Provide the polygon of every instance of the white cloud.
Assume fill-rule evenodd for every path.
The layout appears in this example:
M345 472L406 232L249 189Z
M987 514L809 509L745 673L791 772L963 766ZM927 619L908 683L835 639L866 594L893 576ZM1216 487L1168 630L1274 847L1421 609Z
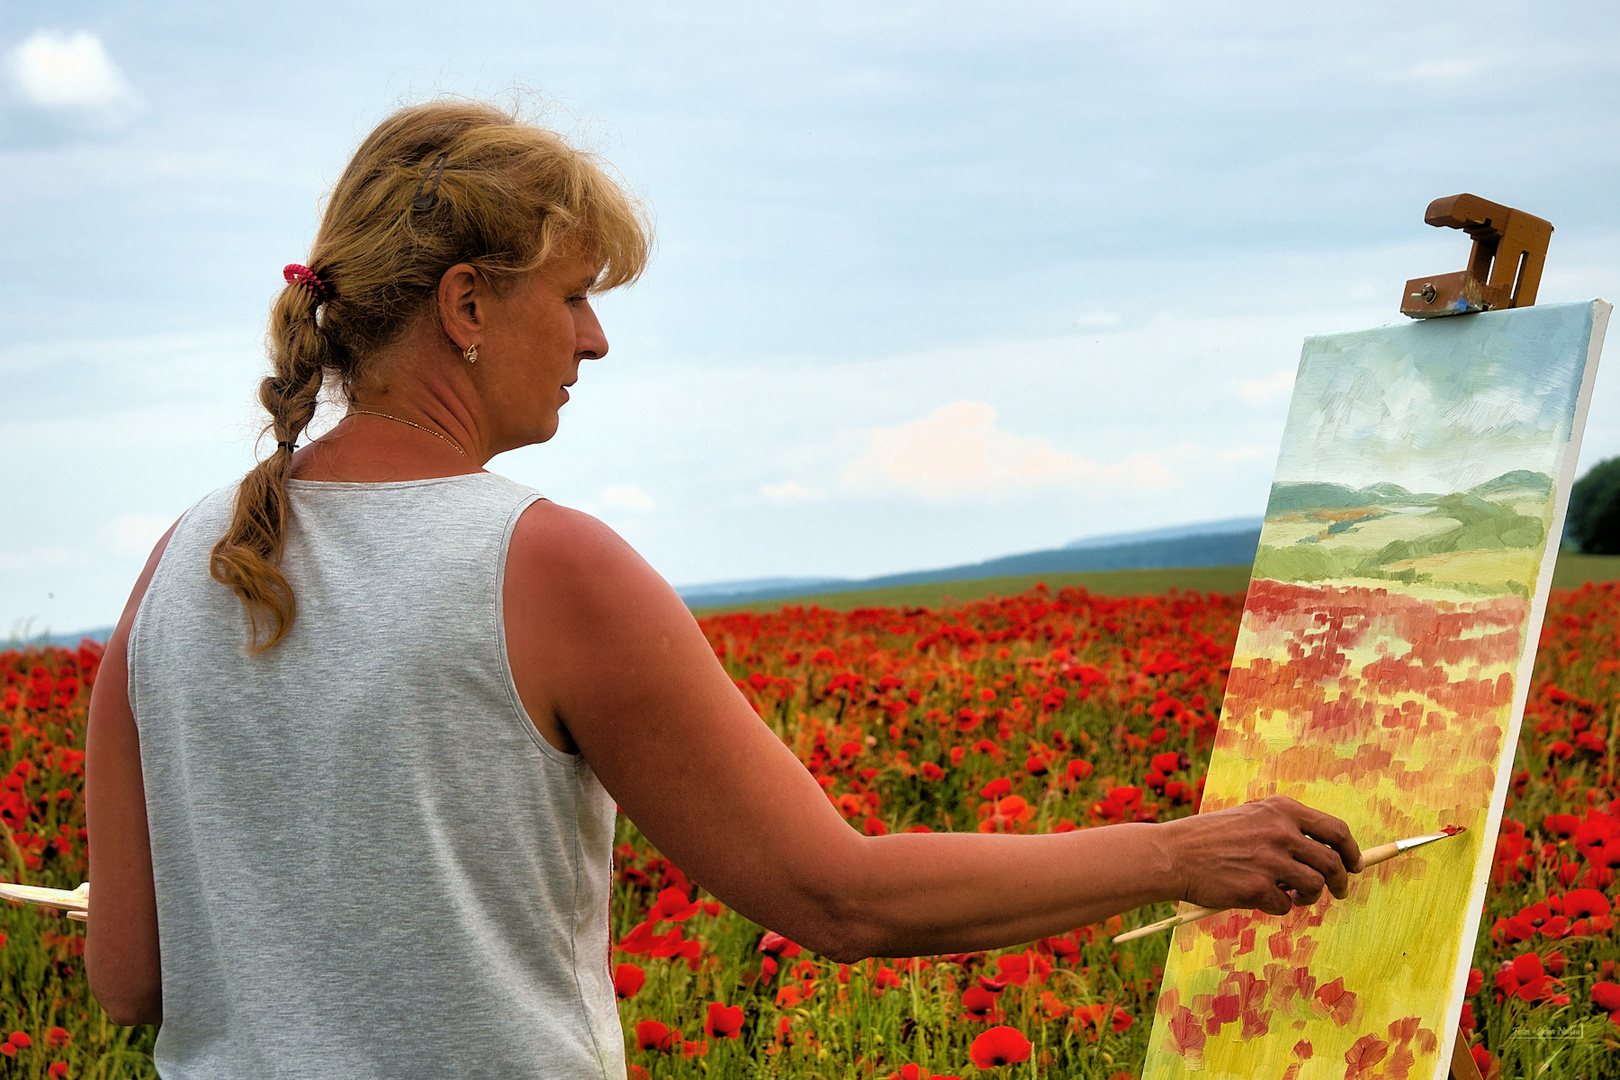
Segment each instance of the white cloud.
M1240 387L1240 392L1244 398L1253 403L1263 403L1291 393L1295 379L1295 372L1290 369L1278 372L1269 378L1261 380L1252 379L1243 381Z
M601 504L607 509L620 512L643 514L651 512L655 507L654 500L639 488L631 484L609 485L603 488L600 497Z
M760 485L759 494L769 502L783 505L826 497L825 492L815 489L810 489L793 480L788 480L780 483Z
M1408 72L1410 78L1417 80L1431 82L1455 82L1465 80L1482 73L1485 66L1484 62L1476 58L1449 58L1421 61L1413 65Z
M61 546L40 546L27 551L11 553L0 552L0 571L32 571L49 568L66 566L75 562L75 554L71 549Z
M115 111L133 104L135 99L129 84L96 35L83 31L65 34L39 29L7 55L7 67L18 89L26 100L39 107Z
M143 558L149 555L156 543L174 522L174 517L158 514L130 513L121 515L108 525L104 532L104 538L120 556Z
M849 490L901 488L929 500L947 500L967 495L994 495L1042 486L1119 485L1140 488L1166 488L1179 482L1155 455L1144 452L1115 464L1097 464L1053 447L1043 439L997 430L995 408L981 401L961 401L942 407L929 417L869 433L867 450L843 472L843 485Z

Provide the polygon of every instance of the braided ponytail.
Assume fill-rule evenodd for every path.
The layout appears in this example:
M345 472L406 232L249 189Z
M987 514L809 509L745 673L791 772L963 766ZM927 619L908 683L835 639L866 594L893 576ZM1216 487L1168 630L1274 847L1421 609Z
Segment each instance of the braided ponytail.
M287 513L286 480L293 448L313 417L330 355L318 322L316 297L307 288L290 283L273 304L268 341L274 373L260 381L259 400L272 417L268 427L278 441L275 452L249 472L238 488L232 524L212 550L210 571L214 579L233 588L244 601L250 621L252 648L258 652L275 646L289 631L296 612L296 601L279 565ZM259 645L261 616L269 618L269 639Z
M478 268L498 290L583 238L604 263L595 290L633 282L645 266L650 243L643 212L593 157L569 146L559 135L527 124L492 106L474 101L445 100L401 109L388 118L363 142L336 185L310 256L321 289L291 279L272 306L268 342L273 371L260 384L259 396L278 446L240 483L232 523L212 551L210 574L237 593L249 613L251 650L264 651L280 643L292 626L297 604L279 565L289 510L286 482L294 445L313 418L326 379L343 391L367 377L372 356L405 333L410 323L430 309L440 278L449 267L464 261ZM435 199L422 198L426 170L433 170Z

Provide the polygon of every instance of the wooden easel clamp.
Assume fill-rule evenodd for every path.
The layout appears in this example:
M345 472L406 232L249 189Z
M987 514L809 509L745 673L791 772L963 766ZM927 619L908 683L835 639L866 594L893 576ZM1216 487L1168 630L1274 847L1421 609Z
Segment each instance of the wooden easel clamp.
M1425 213L1425 222L1431 226L1463 229L1473 240L1467 269L1455 273L1410 279L1403 293L1401 313L1414 318L1427 318L1534 305L1553 226L1544 219L1465 193L1434 200Z

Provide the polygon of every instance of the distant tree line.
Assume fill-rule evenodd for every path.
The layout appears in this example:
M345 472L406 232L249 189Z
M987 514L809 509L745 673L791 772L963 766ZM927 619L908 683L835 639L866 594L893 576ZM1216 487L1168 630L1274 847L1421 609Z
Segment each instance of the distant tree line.
M1564 536L1568 544L1585 554L1620 555L1620 456L1600 462L1575 484L1571 491Z

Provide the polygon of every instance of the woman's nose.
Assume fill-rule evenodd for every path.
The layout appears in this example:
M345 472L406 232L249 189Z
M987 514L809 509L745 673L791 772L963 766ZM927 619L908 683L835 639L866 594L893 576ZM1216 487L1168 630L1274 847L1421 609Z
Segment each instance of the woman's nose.
M597 359L606 355L609 347L605 334L593 309L586 302L583 306L582 316L576 323L576 354L584 359Z

